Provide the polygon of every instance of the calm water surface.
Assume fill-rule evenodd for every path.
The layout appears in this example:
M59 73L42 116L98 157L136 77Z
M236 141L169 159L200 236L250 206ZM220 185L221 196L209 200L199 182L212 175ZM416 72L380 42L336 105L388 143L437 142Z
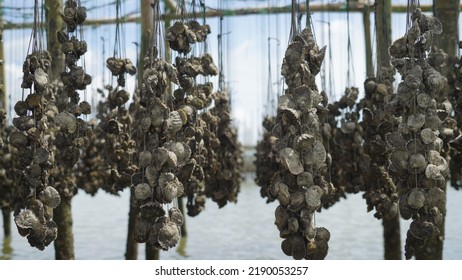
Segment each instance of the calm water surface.
M237 204L230 204L220 209L211 201L207 201L205 211L195 218L186 217L188 234L184 251L180 254L175 247L167 252L161 252L161 259L289 259L280 249L279 233L273 222L276 203L266 204L259 194L259 189L250 179L242 184ZM106 260L117 259L124 259L128 215L129 191L124 191L119 197L108 195L102 192L93 197L80 192L73 200L75 253L76 259L102 259ZM349 196L329 209L316 214L317 225L327 227L331 233L330 247L327 259L383 259L383 246L381 222L373 217L372 213L367 213L365 201L359 194ZM462 212L460 207L462 200L462 192L448 187L446 234L443 253L444 259L462 259ZM19 236L13 224L12 259L54 259L54 250L52 244L43 251L30 247L25 238ZM403 243L409 222L402 220L401 228ZM139 247L139 258L144 260L144 247L141 243ZM4 233L0 232L1 239Z

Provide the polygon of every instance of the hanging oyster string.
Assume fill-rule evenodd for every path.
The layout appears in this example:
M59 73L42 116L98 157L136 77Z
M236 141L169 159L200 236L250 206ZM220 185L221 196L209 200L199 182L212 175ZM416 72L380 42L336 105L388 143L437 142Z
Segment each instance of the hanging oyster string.
M388 144L393 151L390 157L390 171L395 178L399 194L399 205L401 217L413 220L407 233L405 249L405 255L407 259L411 258L416 252L423 249L428 239L440 235L439 228L443 219L443 204L445 200L445 190L446 178L449 171L447 162L440 154L444 141L439 137L441 125L448 114L441 115L437 113L437 103L435 99L443 88L445 80L438 71L429 64L427 54L431 49L434 35L440 34L442 30L441 23L435 17L423 14L420 9L415 9L411 15L412 25L404 36L393 42L389 49L393 64L402 76L402 81L399 85L396 109L402 116L402 121L397 131L387 133Z
M34 11L34 26L31 39L32 52L26 56L23 66L23 80L21 86L23 90L23 97L15 104L14 109L17 116L13 120L14 129L10 132L9 142L14 149L13 153L18 160L16 168L19 179L16 185L14 212L14 220L20 235L26 237L30 245L42 250L57 238L57 226L53 219L53 209L59 205L61 199L59 193L52 185L49 177L54 164L52 145L52 135L50 135L49 127L56 113L56 108L53 104L48 102L53 87L50 82L47 73L51 63L51 58L48 52L43 50L43 34L39 33L38 26L42 23L38 12L39 6L36 0ZM29 92L24 98L24 91Z
M398 214L398 197L396 185L388 171L388 159L392 150L386 146L393 142L397 134L387 134L396 130L399 124L399 120L393 113L393 103L397 96L392 94L392 85L394 69L390 67L384 67L379 75L379 78L369 78L364 82L365 96L360 105L362 110L363 118L361 124L364 131L364 154L360 160L363 167L361 170L364 175L364 182L366 182L363 196L366 200L368 206L367 210L371 211L375 209L374 217L381 219L383 218L390 219L394 217Z
M176 175L177 168L186 162L190 156L186 147L180 143L176 146L175 135L183 127L183 121L187 121L188 116L170 108L173 97L169 90L172 83L179 84L178 71L173 65L164 60L158 51L163 43L160 30L160 15L159 0L153 6L155 19L154 26L155 33L153 44L146 54L144 61L144 69L140 94L140 104L136 112L136 118L142 120L140 125L133 129L133 137L137 142L139 152L137 156L138 160L139 172L132 175L132 184L136 201L140 210L140 217L137 222L134 235L136 241L142 243L146 242L165 251L175 246L178 242L180 237L179 228L183 222L183 215L176 207L172 207L166 212L163 207L184 194L184 187Z
M327 153L322 142L321 127L316 107L322 103L323 98L318 92L314 77L318 73L325 54L325 48L319 49L310 30L305 27L289 45L286 51L281 72L288 87L284 95L280 97L276 122L272 131L277 138L276 145L280 161L280 168L273 177L268 194L277 196L279 203L275 213L276 225L280 232L280 236L284 239L281 246L284 253L296 259L323 259L327 256L330 234L327 229L315 226L313 217L315 212L321 205L321 199L333 191L333 186L325 180L327 169L326 161Z
M126 89L126 75L136 75L136 68L130 59L122 57L125 53L125 46L122 39L124 27L120 17L122 7L121 0L116 1L116 10L117 20L114 44L113 56L106 59L106 67L111 73L113 77L117 77L116 86L106 86L108 93L105 103L100 103L98 116L100 120L98 131L101 131L104 138L106 155L104 167L102 171L103 175L106 179L104 189L112 193L120 191L131 184L131 177L137 169L136 165L132 162L136 147L136 143L131 137L131 130L133 122L133 118L126 107L126 105L130 98L130 94Z

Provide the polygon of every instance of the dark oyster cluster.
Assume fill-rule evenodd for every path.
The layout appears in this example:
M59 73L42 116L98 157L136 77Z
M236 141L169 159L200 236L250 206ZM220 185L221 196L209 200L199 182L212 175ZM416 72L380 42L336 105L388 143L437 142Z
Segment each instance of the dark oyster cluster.
M264 131L263 138L257 143L256 150L256 159L254 163L256 168L256 176L255 181L257 185L261 187L260 194L262 197L267 199L267 203L274 201L277 197L269 196L268 197L268 193L272 178L279 169L279 157L276 148L276 143L277 139L272 133L272 129L275 124L275 118L268 116L263 120L263 125Z
M205 144L208 149L208 161L205 170L205 194L218 204L220 208L224 206L229 202L236 202L240 186L241 176L240 174L242 166L242 153L241 148L237 140L237 132L232 123L229 106L229 99L227 91L220 91L213 94L215 107L207 113L202 114L202 118L208 125L210 136L205 138Z
M137 109L135 117L141 121L140 125L133 129L133 139L137 141L139 151L137 155L139 171L132 176L132 184L136 201L140 208L141 215L137 223L134 236L136 241L142 243L147 242L154 246L166 250L176 245L179 239L178 224L184 219L180 211L175 211L175 218L165 215L164 205L172 203L184 193L184 187L175 174L178 169L188 161L191 153L187 145L175 142L175 136L187 120L187 116L175 110L170 110L169 105L172 99L169 89L171 82L178 83L176 67L157 57L157 49L154 45L155 50L147 54L145 58L143 81L140 94L140 105ZM153 52L156 56L152 56Z
M395 134L388 134L398 128L399 119L393 113L393 102L394 98L392 92L392 80L394 71L390 68L384 68L379 79L371 78L367 79L364 83L365 93L365 97L361 102L363 118L361 124L364 131L364 153L359 160L366 169L362 168L362 172L365 184L363 197L365 198L368 206L368 211L375 210L374 216L379 219L384 217L388 219L395 217L398 213L398 198L396 185L388 172L388 158L392 150L387 145L390 139L388 137Z
M277 139L275 147L279 157L279 169L272 178L268 192L269 199L278 198L279 204L275 213L275 223L280 232L280 236L284 239L282 246L283 252L297 259L324 259L327 254L330 235L326 229L316 227L314 220L314 212L321 207L323 197L327 196L334 191L333 187L325 178L328 168L326 161L329 156L323 144L322 125L317 115L318 107L321 111L325 103L315 84L315 76L319 71L325 52L325 48L319 49L310 30L305 28L289 45L286 51L282 67L282 73L288 86L284 96L280 97L276 120L272 132Z
M56 107L47 101L49 81L47 73L50 63L50 58L47 52L35 50L32 54L28 55L23 64L23 82L21 86L24 89L29 89L29 94L15 104L14 109L18 116L13 119L13 123L16 129L12 130L9 137L9 144L16 149L12 151L18 160L17 167L19 179L16 186L16 195L14 212L15 222L19 232L22 236L26 236L31 246L42 250L52 242L57 237L57 227L53 220L53 209L59 205L61 199L58 192L49 181L50 171L53 165L52 141L49 132L49 126L56 113Z
M329 119L329 126L325 128L324 134L329 133L328 128L330 128L330 137L329 146L332 157L331 174L331 180L337 189L336 193L331 195L331 202L327 201L325 206L329 205L338 200L339 197L343 197L345 193L357 193L364 189L364 181L362 175L361 164L365 163L360 159L364 153L362 144L363 142L363 128L359 123L359 114L356 107L359 92L358 88L353 87L346 88L344 94L341 99L328 106L330 118ZM338 197L333 199L334 195ZM339 121L335 119L339 117Z
M76 34L72 35L76 28L73 24L80 24L84 21L77 21L65 20L67 33L60 31L57 32L58 41L62 44L62 51L65 56L66 71L61 73L61 78L64 89L58 93L56 99L59 112L54 119L57 130L54 143L58 151L57 160L57 167L53 176L56 183L56 187L62 196L71 197L75 194L76 178L72 170L80 158L80 150L88 146L92 131L85 121L80 117L91 113L91 105L86 101L80 101L80 95L78 90L85 90L90 83L92 79L90 75L86 73L84 68L77 65L78 60L86 53L86 42L78 39ZM77 10L85 12L85 8L77 5L74 1L68 0L65 4L65 11L75 9L74 14L78 14Z
M401 75L403 81L399 83L396 108L401 115L402 119L397 131L390 132L385 135L388 147L392 149L389 168L396 181L399 193L399 208L401 216L405 219L414 219L407 234L405 249L405 255L407 259L411 258L417 251L422 249L427 239L440 234L438 227L442 222L446 180L449 172L449 168L446 160L440 153L443 147L443 141L440 137L442 124L451 112L452 108L443 113L439 111L437 99L445 84L445 78L434 68L429 64L429 60L425 55L430 51L433 36L442 32L441 24L435 17L422 14L420 9L416 9L412 15L412 26L405 36L395 41L390 47L390 53L392 57L392 63Z
M15 182L15 174L18 172L14 170L12 153L11 148L9 144L8 136L12 128L6 126L7 117L5 109L0 109L0 210L6 210L10 213L13 209L13 201Z
M61 16L63 20L66 24L68 32L74 32L76 29L78 25L82 24L85 20L87 16L86 11L86 7L80 5L80 1L69 0L65 2L64 11L61 15Z
M211 33L210 26L206 24L202 25L196 20L191 20L186 23L182 21L175 22L172 26L167 29L166 39L172 49L181 53L185 54L191 52L191 45L200 42L205 42L207 35Z

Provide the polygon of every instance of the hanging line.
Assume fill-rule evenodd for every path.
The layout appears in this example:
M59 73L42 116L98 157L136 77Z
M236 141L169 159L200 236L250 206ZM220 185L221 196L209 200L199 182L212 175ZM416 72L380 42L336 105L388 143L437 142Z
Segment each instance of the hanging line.
M296 17L297 15L297 9L298 5L296 0L292 0L291 21L291 25L289 39L289 43L293 42L295 40L295 36L298 35L298 30Z
M353 79L354 80L355 78L353 60L352 62L353 54L351 44L350 23L350 0L347 0L347 51L348 52L347 59L347 87L353 86L351 84L351 80Z
M218 43L218 62L219 72L218 83L219 91L225 90L224 89L224 84L223 63L223 19L224 19L223 15L222 4L222 0L220 0L219 3L219 11L220 15L219 20L219 34L217 35Z

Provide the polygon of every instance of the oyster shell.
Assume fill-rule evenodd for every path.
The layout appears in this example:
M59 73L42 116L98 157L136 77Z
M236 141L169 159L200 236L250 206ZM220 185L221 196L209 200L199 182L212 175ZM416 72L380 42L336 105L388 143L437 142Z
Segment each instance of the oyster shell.
M297 152L290 148L284 148L279 154L281 162L283 165L291 174L296 175L300 174L304 171L302 163L300 162L300 158L298 153Z

